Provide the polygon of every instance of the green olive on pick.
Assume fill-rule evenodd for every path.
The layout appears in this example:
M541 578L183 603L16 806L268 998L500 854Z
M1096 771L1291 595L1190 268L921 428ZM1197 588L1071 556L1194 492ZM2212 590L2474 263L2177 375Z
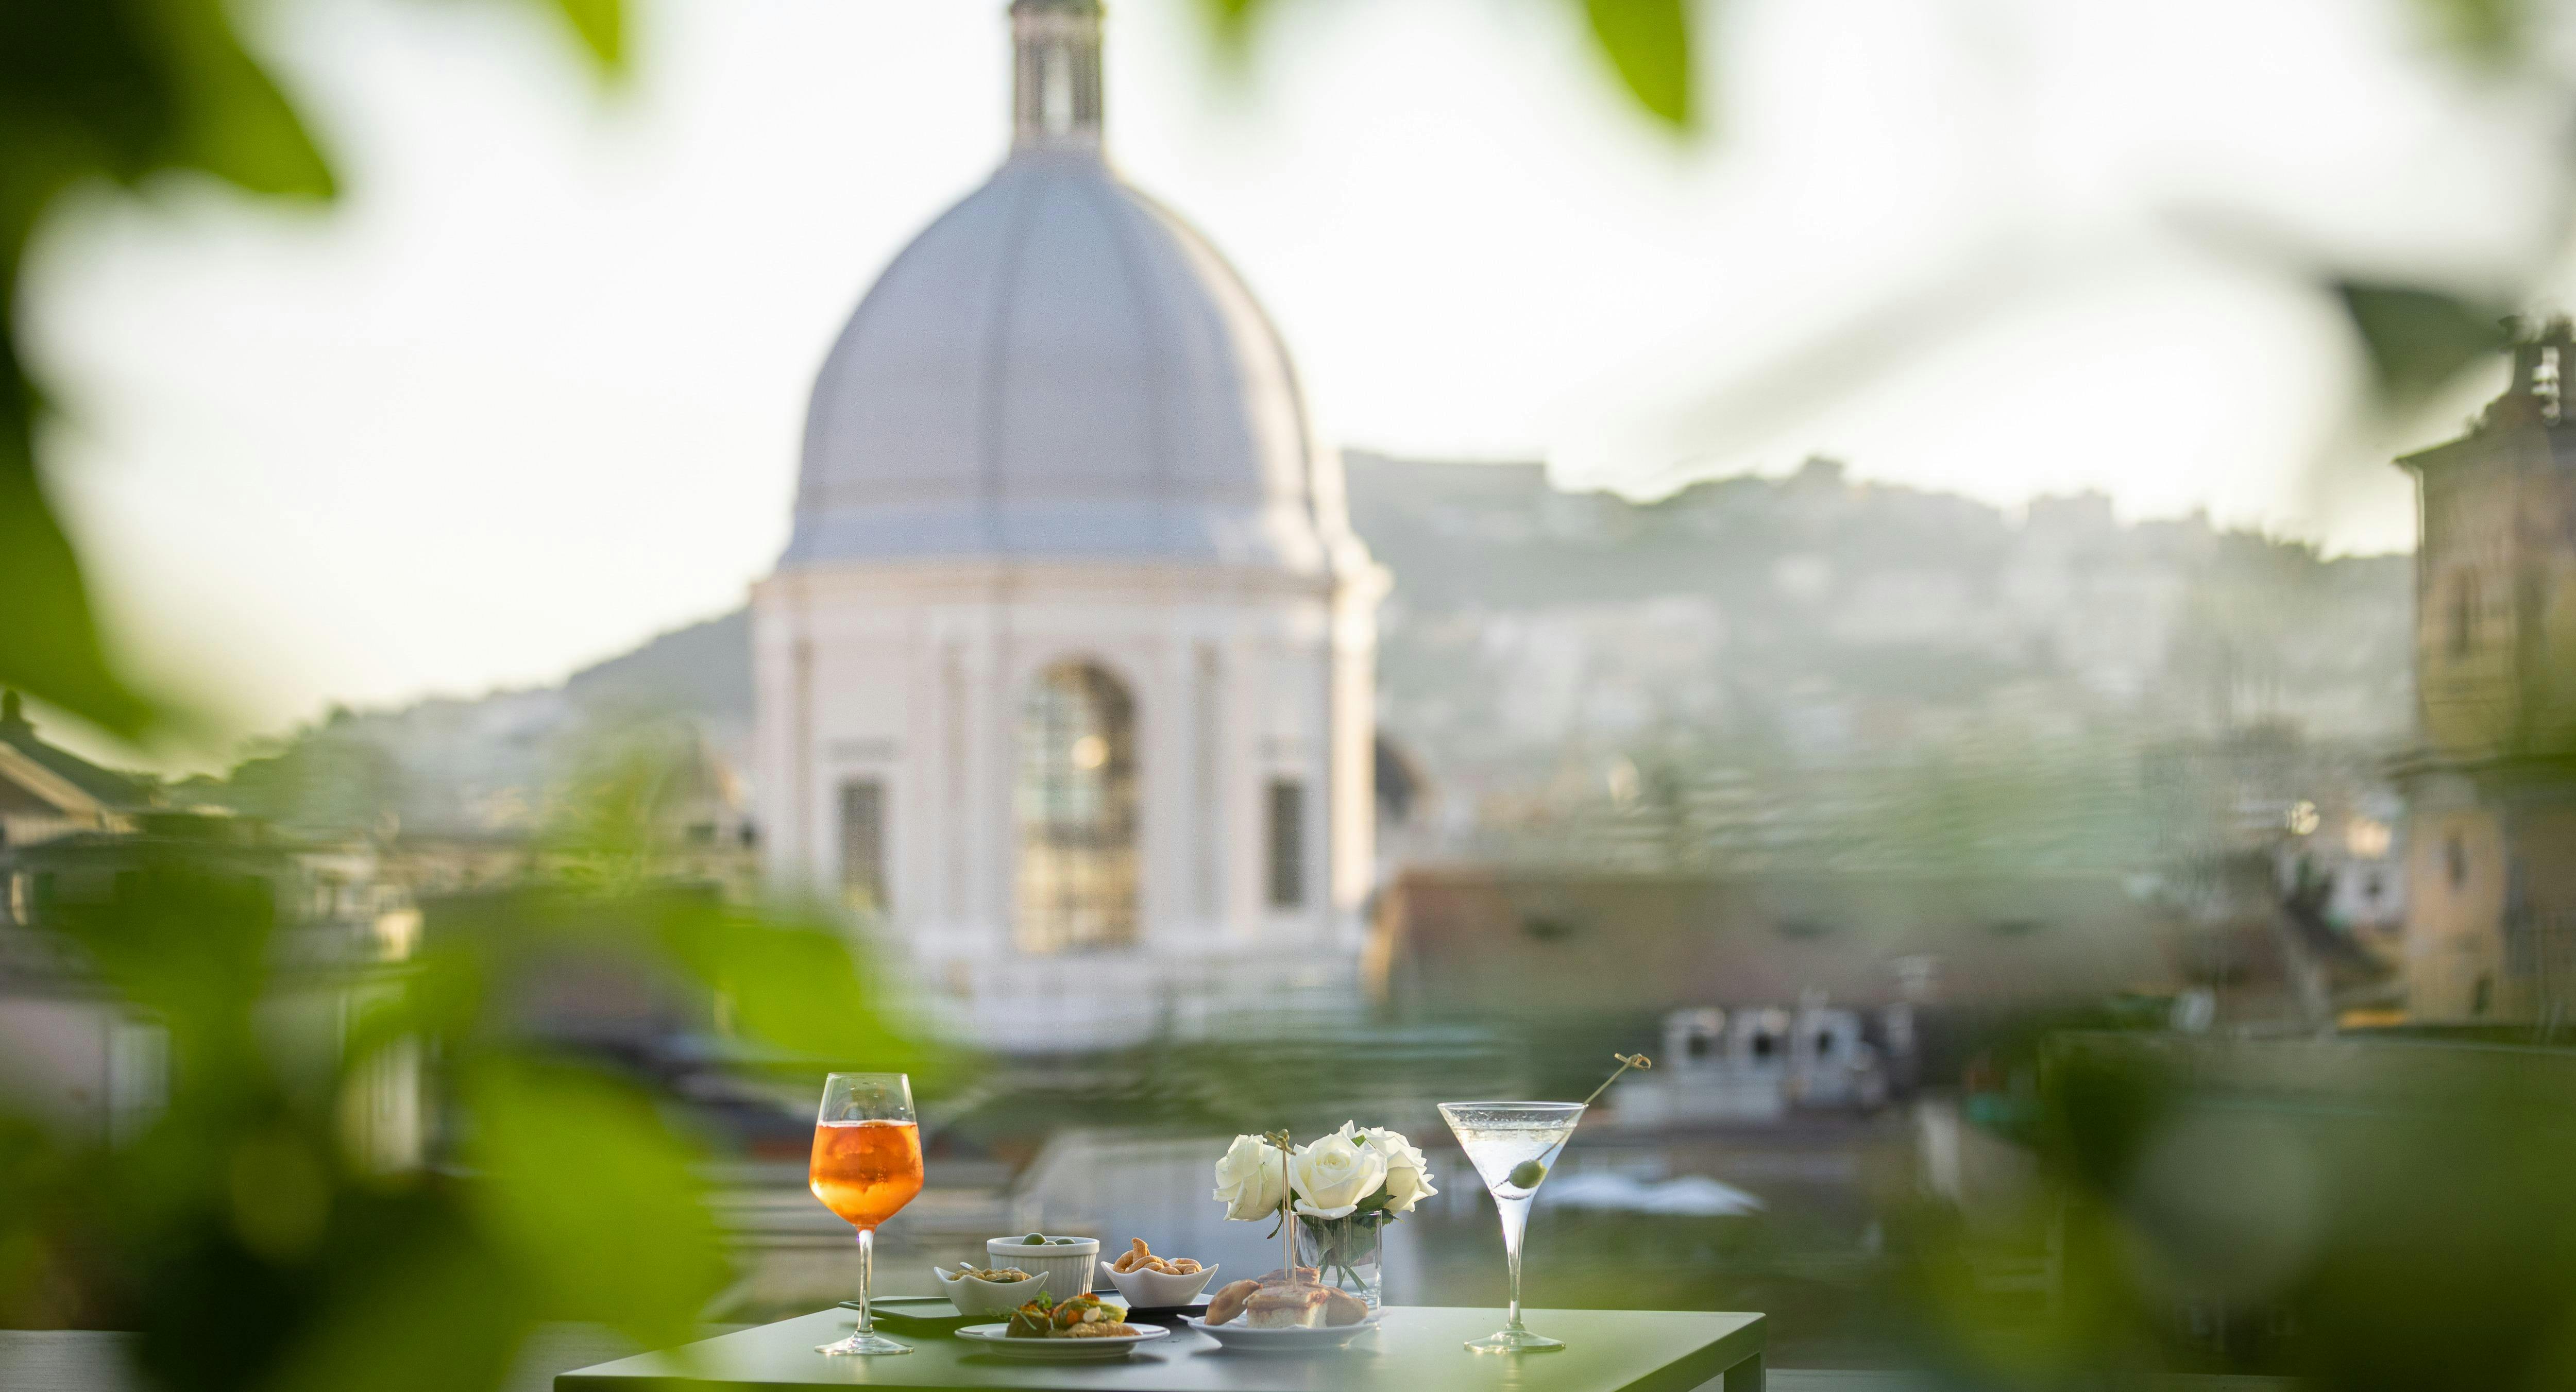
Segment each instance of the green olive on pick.
M1548 1173L1547 1166L1534 1158L1516 1165L1507 1176L1509 1186L1522 1189L1535 1189L1542 1183Z

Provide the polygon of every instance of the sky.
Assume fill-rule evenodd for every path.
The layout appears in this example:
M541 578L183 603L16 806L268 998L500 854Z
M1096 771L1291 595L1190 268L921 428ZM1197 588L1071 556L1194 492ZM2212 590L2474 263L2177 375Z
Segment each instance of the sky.
M2433 44L2405 0L2198 0L2069 6L2057 0L1741 0L1706 11L1707 128L1676 138L1628 105L1584 40L1576 6L1524 0L1280 0L1246 63L1224 61L1184 0L1113 0L1107 50L1109 147L1123 173L1194 220L1231 258L1283 328L1328 440L1403 455L1547 460L1562 482L1652 495L1700 477L1842 457L1856 478L1963 492L2008 507L2042 494L2101 488L2129 518L2208 513L2362 552L2410 545L2413 498L2389 453L2450 434L2495 383L2475 380L2403 423L2366 416L2359 355L2311 265L2506 294L2563 281L2565 85L2529 75L2479 82ZM193 181L80 197L47 226L30 263L27 332L64 417L44 441L49 475L126 662L241 731L276 730L324 710L547 682L663 630L735 607L784 545L805 393L825 348L878 270L931 217L984 179L1006 146L1007 39L999 0L635 0L636 62L604 88L534 6L279 0L258 37L343 173L346 195L329 210L275 208Z

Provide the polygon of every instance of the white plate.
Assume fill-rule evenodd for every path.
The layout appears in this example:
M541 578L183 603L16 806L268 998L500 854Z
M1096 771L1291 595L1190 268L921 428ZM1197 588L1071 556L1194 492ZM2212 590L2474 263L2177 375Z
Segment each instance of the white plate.
M982 1344L991 1352L1001 1355L1035 1360L1078 1361L1123 1357L1135 1347L1171 1336L1168 1328L1156 1325L1139 1325L1137 1335L1084 1338L1008 1338L1006 1322L966 1326L955 1331L958 1337Z
M1279 1328L1253 1328L1239 1315L1229 1324L1211 1325L1202 1317L1187 1317L1182 1321L1191 1328L1217 1340L1225 1348L1241 1352L1290 1354L1327 1351L1343 1348L1360 1335L1378 1328L1380 1311L1372 1310L1366 1319L1353 1325Z

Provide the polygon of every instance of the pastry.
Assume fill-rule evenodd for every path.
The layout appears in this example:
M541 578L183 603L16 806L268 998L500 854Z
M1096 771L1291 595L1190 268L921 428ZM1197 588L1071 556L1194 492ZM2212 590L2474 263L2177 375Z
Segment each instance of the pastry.
M1247 1279L1233 1282L1219 1289L1209 1302L1205 1319L1206 1323L1220 1325L1229 1322L1244 1311L1248 1298L1260 1289L1260 1282Z
M1246 1301L1247 1323L1254 1328L1287 1328L1316 1327L1322 1323L1329 1294L1323 1287L1312 1285L1281 1285L1263 1287Z
M1368 1307L1362 1299L1343 1290L1326 1288L1323 1323L1328 1326L1345 1326L1363 1322L1368 1316Z

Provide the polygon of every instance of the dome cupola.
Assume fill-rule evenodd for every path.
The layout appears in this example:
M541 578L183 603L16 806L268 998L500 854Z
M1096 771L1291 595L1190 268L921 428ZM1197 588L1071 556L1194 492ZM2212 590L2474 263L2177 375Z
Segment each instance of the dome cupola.
M1198 561L1325 575L1366 563L1348 529L1337 458L1313 440L1296 375L1276 330L1230 266L1194 228L1118 178L1102 156L1101 11L1095 0L1016 0L1009 11L1015 44L1013 150L987 182L936 220L892 261L852 315L822 366L809 405L793 532L782 570L847 563L986 558Z

